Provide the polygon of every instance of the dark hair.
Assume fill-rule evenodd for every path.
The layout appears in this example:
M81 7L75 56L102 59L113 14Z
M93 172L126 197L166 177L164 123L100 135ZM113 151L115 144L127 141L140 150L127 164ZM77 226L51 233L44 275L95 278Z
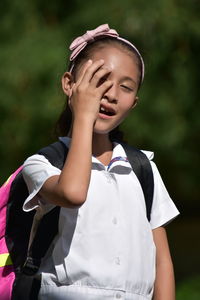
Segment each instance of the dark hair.
M92 55L93 51L96 51L97 48L102 48L109 45L115 46L127 52L127 54L131 55L135 61L138 67L139 72L138 81L138 89L140 88L142 80L142 66L141 59L138 53L129 45L122 41L115 38L109 37L103 37L97 39L93 42L89 43L77 56L74 61L70 62L69 67L68 65L68 70L70 70L76 80L77 72L84 62L88 60ZM57 136L66 136L69 131L71 127L72 121L72 113L66 101L64 108L56 124L55 131ZM109 134L111 141L116 141L123 142L123 133L119 130L119 126L112 130Z

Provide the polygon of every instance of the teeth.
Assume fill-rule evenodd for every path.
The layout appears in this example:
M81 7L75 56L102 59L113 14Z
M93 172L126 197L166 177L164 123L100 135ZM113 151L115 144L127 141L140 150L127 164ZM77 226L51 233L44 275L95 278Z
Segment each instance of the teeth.
M102 106L100 108L100 112L110 115L110 116L114 114L113 113L107 109Z
M101 107L100 109L101 111L110 112L107 110L103 107Z

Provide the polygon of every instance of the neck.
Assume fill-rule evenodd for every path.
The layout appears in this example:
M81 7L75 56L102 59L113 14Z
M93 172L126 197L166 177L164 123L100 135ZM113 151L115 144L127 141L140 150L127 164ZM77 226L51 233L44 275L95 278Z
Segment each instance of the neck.
M112 152L112 143L109 138L109 134L101 134L93 133L92 151L93 155L97 157L100 156L106 152Z

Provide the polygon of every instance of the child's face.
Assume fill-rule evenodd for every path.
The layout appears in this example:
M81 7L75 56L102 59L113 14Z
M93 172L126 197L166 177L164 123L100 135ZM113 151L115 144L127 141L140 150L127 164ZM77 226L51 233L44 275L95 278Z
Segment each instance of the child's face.
M137 99L136 95L138 87L139 72L138 67L132 55L114 46L109 46L98 50L93 54L91 58L93 62L98 60L103 59L105 63L103 67L107 67L111 69L111 73L104 80L110 79L113 83L112 87L103 95L103 96L100 102L100 110L94 128L94 132L101 134L106 134L119 125L125 118L128 114L131 109L136 105Z

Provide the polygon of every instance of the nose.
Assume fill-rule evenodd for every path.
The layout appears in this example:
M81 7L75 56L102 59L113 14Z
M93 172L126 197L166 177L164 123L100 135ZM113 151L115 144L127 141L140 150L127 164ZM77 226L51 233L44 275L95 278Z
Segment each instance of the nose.
M103 98L105 99L109 102L113 103L117 103L118 101L118 97L117 88L115 84L114 84L104 93Z

